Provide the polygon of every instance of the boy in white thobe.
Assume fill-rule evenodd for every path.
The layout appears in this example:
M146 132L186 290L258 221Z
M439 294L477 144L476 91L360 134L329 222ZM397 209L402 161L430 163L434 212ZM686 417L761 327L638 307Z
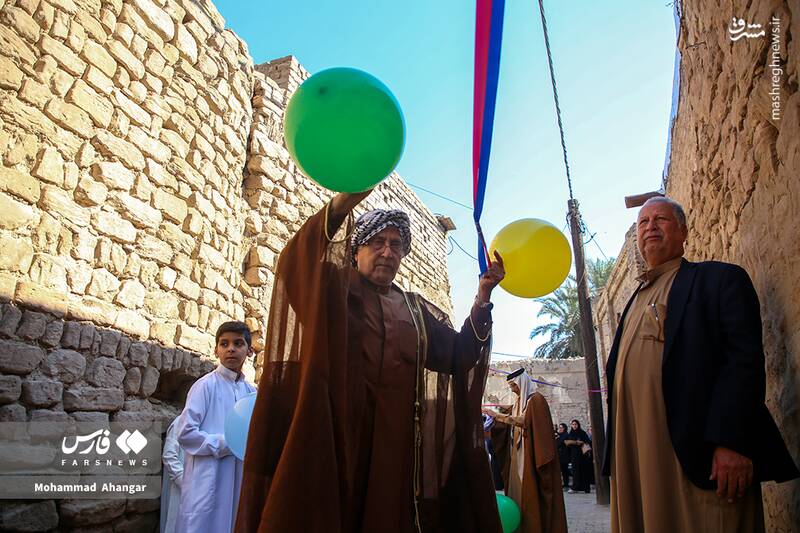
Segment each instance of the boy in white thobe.
M242 461L236 458L227 445L223 434L225 417L238 400L254 392L256 388L245 381L241 369L246 358L252 353L250 330L241 322L225 322L217 331L215 352L221 363L214 371L198 379L189 391L185 407L177 422L178 441L185 453L185 460L180 507L176 527L176 533L223 533L233 531L242 479Z

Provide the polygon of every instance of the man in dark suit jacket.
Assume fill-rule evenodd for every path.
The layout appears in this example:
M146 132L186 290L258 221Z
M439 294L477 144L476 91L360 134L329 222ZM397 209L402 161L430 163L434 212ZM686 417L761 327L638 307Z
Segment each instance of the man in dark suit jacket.
M672 200L660 197L647 200L637 219L637 244L649 268L621 317L607 364L609 418L603 472L612 476L612 531L660 531L763 530L763 512L758 481L785 481L800 475L766 406L764 358L758 297L747 272L737 265L711 261L695 263L683 259L683 244L688 233L683 208ZM707 495L714 489L720 498L710 499Z

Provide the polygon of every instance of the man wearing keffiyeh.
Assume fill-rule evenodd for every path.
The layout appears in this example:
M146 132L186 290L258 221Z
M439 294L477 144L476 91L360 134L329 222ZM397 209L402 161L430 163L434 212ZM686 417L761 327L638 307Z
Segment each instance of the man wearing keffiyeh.
M411 248L411 240L410 221L407 214L398 210L388 210L376 209L363 214L357 219L350 243L350 254L352 263L361 275L378 286L387 287L392 283L400 264L401 259L409 253Z
M518 533L567 533L566 515L561 484L561 472L552 431L552 419L547 401L541 393L537 392L531 377L522 367L507 375L507 382L510 389L517 397L509 416L487 410L483 413L495 417L497 422L509 425L511 432L509 449L510 463L507 479L506 494L517 503L522 515Z
M403 290L393 282L402 261L412 250L412 229L408 214L395 210L371 210L351 224L344 221L368 193L340 194L304 224L282 252L278 264L268 326L270 333L246 454L244 479L236 531L285 532L501 532L492 480L483 443L480 406L488 368L491 332L490 294L505 274L500 256L480 279L474 305L459 331L453 329L446 315L419 294ZM342 224L347 237L336 236Z

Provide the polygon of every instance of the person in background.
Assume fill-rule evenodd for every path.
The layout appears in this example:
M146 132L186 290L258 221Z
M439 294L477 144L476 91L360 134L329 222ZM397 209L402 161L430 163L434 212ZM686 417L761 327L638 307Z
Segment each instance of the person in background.
M569 482L570 478L569 466L570 462L570 448L564 443L568 438L568 429L566 423L559 423L557 428L556 445L562 477L562 487L564 491L568 490L570 486Z
M543 395L535 391L534 382L523 368L507 375L509 388L518 396L510 416L495 414L498 422L509 424L512 429L511 464L507 494L520 507L521 521L518 531L522 533L566 533L566 517L562 490L560 490L561 476L555 441L552 432L553 423L548 404Z
M637 245L648 267L620 319L606 367L608 387L608 427L603 471L611 476L611 528L613 532L763 532L765 527L760 481L786 481L800 474L765 403L766 377L759 298L747 272L738 265L713 261L694 263L683 258L688 229L684 208L672 199L657 196L644 203L637 216Z
M518 503L522 500L522 483L524 463L523 434L523 427L525 412L530 397L534 392L535 388L532 380L522 367L506 376L509 389L517 396L510 415L505 415L485 409L484 413L494 417L496 421L509 425L511 434L510 443L511 450L510 455L510 466L506 494Z
M590 475L589 468L592 468L588 463L586 455L587 451L585 445L589 445L589 438L587 433L581 427L581 423L576 419L571 420L571 429L567 436L565 443L569 448L570 452L570 461L572 465L572 485L568 492L569 493L581 492L590 493Z
M491 467L495 490L503 490L504 486L503 480L499 464L496 458L495 450L493 445L492 436L492 432L495 422L494 418L489 415L483 414L483 420L484 440Z
M165 437L162 458L163 466L160 517L160 533L174 533L181 497L181 489L184 467L184 453L177 440L176 431L177 416L169 426Z
M237 401L255 391L255 387L245 381L242 368L246 359L253 353L251 333L245 323L232 321L221 324L216 333L215 353L221 363L216 369L197 380L189 391L185 407L176 423L177 440L185 453L185 461L180 506L176 526L176 533L223 533L233 531L242 480L242 461L233 455L225 440L224 433L224 419Z

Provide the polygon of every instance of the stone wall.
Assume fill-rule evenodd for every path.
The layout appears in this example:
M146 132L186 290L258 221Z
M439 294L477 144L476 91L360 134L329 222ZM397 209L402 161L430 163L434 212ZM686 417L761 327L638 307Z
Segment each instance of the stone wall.
M578 419L585 430L590 428L584 359L580 358L563 360L528 359L516 362L499 362L492 365L496 369L507 372L523 367L533 379L559 385L559 387L536 384L536 391L542 394L548 402L554 424L563 422L569 425L570 420ZM484 403L493 404L513 404L517 398L508 387L505 373L490 371L484 397Z
M203 353L211 353L214 338L208 333L224 320L245 318L239 265L247 252L241 234L247 207L241 192L241 172L247 157L246 143L252 116L253 67L244 44L229 30L224 30L217 12L190 1L160 5L147 0L117 2L4 2L0 46L4 78L0 95L0 149L2 153L0 208L3 256L0 262L0 294L24 305L44 307L63 316L113 328L138 339L149 339Z
M148 416L169 420L181 406L188 386L213 367L213 333L223 320L245 320L254 332L254 348L262 350L276 257L290 236L308 216L320 209L331 195L300 174L282 143L282 115L291 93L308 74L292 56L255 66L244 43L224 26L224 20L207 0L0 0L0 302L0 420L63 419L130 420ZM445 230L399 176L393 175L374 192L362 208L390 206L410 211L415 239L412 252L399 272L398 284L419 291L449 313L451 308L446 267ZM1 503L0 529L81 530L145 531L157 520L157 502L53 501ZM255 361L244 369L251 380L256 376Z
M683 0L678 46L681 55L679 105L671 136L670 166L663 186L667 195L679 201L686 209L689 227L686 255L689 260L720 260L739 264L749 272L760 298L767 377L767 403L796 461L800 465L800 274L798 236L800 232L800 98L798 83L800 53L800 8L796 2L769 0L759 2ZM800 479L778 485L769 482L763 485L767 531L794 532L800 520ZM621 297L596 302L596 324L604 324L620 311L618 304L630 290L634 270L628 262L618 263L609 289ZM727 29L732 16L763 27L767 36L731 41ZM771 92L779 94L779 113L775 115ZM773 55L773 30L776 26L779 38ZM632 246L629 236L620 257ZM772 89L775 75L778 91ZM599 337L608 340L605 330Z
M17 422L88 423L106 425L111 421L129 427L158 420L164 428L180 411L175 404L182 401L193 381L215 367L214 363L180 348L163 346L159 343L138 340L111 328L98 327L87 321L69 320L52 312L32 311L7 302L0 309L0 423ZM0 501L0 531L48 531L58 527L63 531L110 531L112 522L115 530L134 533L157 530L159 519L159 500L117 499L113 500L49 500L30 502ZM106 524L98 529L89 529L100 524Z
M624 244L617 257L613 270L605 285L591 300L592 309L598 355L600 377L603 388L607 386L605 368L618 324L626 304L638 285L636 278L647 269L636 243L636 228L634 223L626 233Z
M247 205L241 194L241 170L247 161L246 143L252 118L253 66L243 43L228 30L214 8L199 2L46 1L0 2L0 298L6 300L0 320L0 421L55 420L131 421L146 417L173 418L191 382L212 368L213 331L224 319L245 318L241 285L242 228ZM151 531L158 522L158 501L87 500L2 503L2 530L86 530L94 526L121 531Z

